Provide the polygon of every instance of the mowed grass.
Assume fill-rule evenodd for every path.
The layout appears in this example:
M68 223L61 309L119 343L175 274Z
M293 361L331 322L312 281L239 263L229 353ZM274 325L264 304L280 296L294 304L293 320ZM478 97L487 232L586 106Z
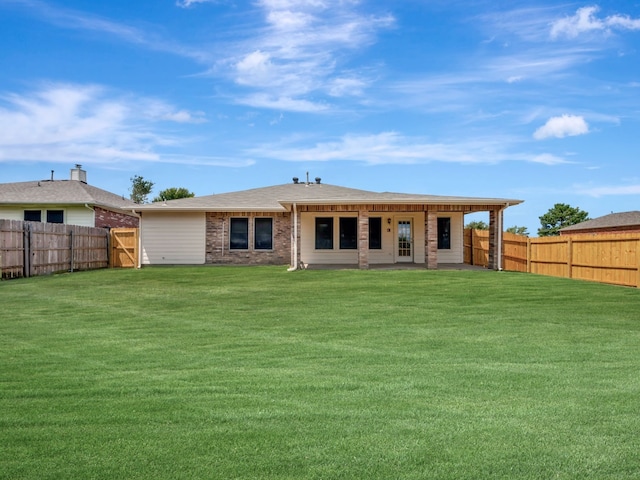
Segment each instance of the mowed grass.
M0 478L13 479L536 479L640 479L640 292L635 289L515 273L482 271L288 271L274 267L186 267L84 272L0 283Z

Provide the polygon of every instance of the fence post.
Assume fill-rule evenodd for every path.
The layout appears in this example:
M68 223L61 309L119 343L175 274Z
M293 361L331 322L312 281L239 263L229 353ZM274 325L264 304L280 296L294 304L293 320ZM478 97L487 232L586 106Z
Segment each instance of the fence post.
M567 278L573 278L572 273L572 247L573 249L572 239L570 235L567 242Z
M69 245L70 251L70 273L73 273L74 269L74 258L73 231L72 228L69 232L69 239L70 247Z
M637 266L636 285L637 288L640 288L640 239L639 237L636 243L636 262Z
M31 267L30 256L31 258L30 250L31 244L31 240L30 229L29 224L25 222L23 226L23 277L27 278L30 277Z
M526 258L526 271L527 273L531 273L531 238L527 237Z

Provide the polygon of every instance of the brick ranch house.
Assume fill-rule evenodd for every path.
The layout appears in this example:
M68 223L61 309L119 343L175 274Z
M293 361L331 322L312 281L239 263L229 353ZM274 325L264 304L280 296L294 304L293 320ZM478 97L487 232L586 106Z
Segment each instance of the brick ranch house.
M70 171L70 180L54 180L53 176L48 180L32 181L0 184L0 219L57 223L104 228L127 227L134 228L139 226L139 217L134 213L135 203L120 196L87 184L87 172L77 165Z
M522 201L510 199L458 197L373 192L325 184L318 178L313 182L300 182L295 177L291 183L242 191L182 199L136 206L136 211L140 216L140 265L214 264L251 265L288 265L291 270L317 265L340 265L366 269L370 266L409 263L433 269L444 263L463 264L464 214L489 211L490 237L489 268L499 269L503 210Z
M627 211L629 212L613 213L579 223L559 230L560 235L591 234L633 233L640 233L640 211Z

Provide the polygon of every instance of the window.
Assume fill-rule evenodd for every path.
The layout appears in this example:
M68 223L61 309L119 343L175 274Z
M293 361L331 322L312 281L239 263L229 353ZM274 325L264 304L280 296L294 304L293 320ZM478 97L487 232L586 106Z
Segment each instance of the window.
M254 239L254 248L257 250L271 250L273 247L273 218L255 218Z
M25 210L24 213L24 221L42 222L41 221L41 211L39 210Z
M315 217L315 249L333 249L333 218L329 217Z
M47 210L47 223L64 223L64 211L62 210Z
M240 249L244 250L248 249L248 218L230 218L230 249Z
M381 249L382 231L382 217L369 217L369 249Z
M340 237L340 249L357 249L358 245L357 230L357 223L358 219L355 217L342 217L339 219Z
M450 218L446 217L447 218L437 218L437 236L438 242L437 249L451 249L450 224Z

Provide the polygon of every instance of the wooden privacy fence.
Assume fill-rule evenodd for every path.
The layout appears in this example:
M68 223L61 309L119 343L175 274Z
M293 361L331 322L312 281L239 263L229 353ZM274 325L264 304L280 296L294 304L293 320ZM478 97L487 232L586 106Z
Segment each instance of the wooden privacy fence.
M0 260L1 278L5 279L34 276L66 271L88 270L111 267L138 267L138 228L115 228L111 230L73 225L7 220L0 220Z
M84 270L108 267L108 232L104 229L62 224L0 220L0 256L1 278L29 277L65 271Z
M640 288L640 233L618 234L588 234L534 238L529 238L504 232L503 236L502 257L502 268L506 270L585 280ZM465 263L487 267L489 231L466 229L464 239Z

